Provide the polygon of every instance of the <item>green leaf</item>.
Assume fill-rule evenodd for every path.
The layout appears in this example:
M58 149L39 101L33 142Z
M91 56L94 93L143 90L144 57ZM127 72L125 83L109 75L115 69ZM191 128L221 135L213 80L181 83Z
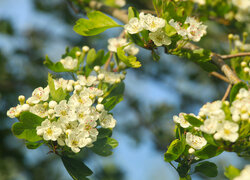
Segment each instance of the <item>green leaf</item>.
M61 158L64 165L66 169L70 175L74 180L87 180L86 176L89 176L93 174L93 172L81 161L73 158L65 157L67 156L62 156Z
M123 51L122 47L119 47L117 50L117 54L119 59L127 65L128 67L137 68L141 67L141 64L138 60L137 62L137 58L134 56L126 56L124 51Z
M176 29L167 23L166 23L165 27L165 31L166 35L170 37L175 35L177 33Z
M20 116L20 122L13 124L12 129L13 134L18 138L23 139L24 139L30 142L34 142L42 140L42 138L41 137L37 135L36 131L36 127L40 125L44 119L32 113L28 112L22 112Z
M215 141L213 137L213 135L209 134L203 133L203 137L207 140L208 144L210 144L214 146L218 146Z
M218 173L218 172L216 164L215 164L211 162L206 161L202 162L195 166L195 170L196 174L198 172L203 174L208 177L216 177Z
M73 59L78 58L76 56L76 52L79 51L81 52L81 49L78 47L73 47L70 51L68 47L67 46L65 54L62 55L62 58L66 58L68 56L72 57Z
M55 72L71 72L71 70L65 69L62 63L60 62L54 63L50 60L48 56L46 55L45 61L43 62L46 67Z
M240 82L236 84L232 87L230 94L230 103L231 103L235 100L238 93L241 88L243 88L247 90L248 90L248 88L246 84L242 82Z
M183 152L185 149L185 142L178 139L175 139L170 145L167 151L164 155L164 159L166 162L170 162L177 159Z
M132 42L133 42L139 46L142 47L144 47L144 43L142 39L139 34L128 34L130 40L131 38ZM144 34L145 37L145 32L143 32Z
M135 17L138 18L139 16L139 12L133 7L129 7L128 10L128 17L129 21L130 19Z
M89 66L93 64L96 58L96 52L94 48L93 48L91 49L90 49L87 55L86 62L88 66L89 64Z
M198 127L199 127L204 123L202 121L191 115L184 115L185 120L187 121L192 125Z
M225 169L224 175L229 179L232 180L236 177L240 175L240 170L231 165L229 166Z
M118 146L118 142L115 139L108 137L107 138L97 139L97 141L93 143L95 145L89 149L93 150L92 151L101 156L108 156L113 154L112 149Z
M110 28L117 27L122 27L122 26L118 24L113 20L112 19L101 12L99 11L93 11L87 14L87 15L89 19L90 20L82 18L77 21L76 24L73 29L77 33L84 36L91 36L99 34Z
M67 95L67 92L61 88L59 88L56 90L55 88L54 81L51 74L48 74L48 83L50 90L50 94L53 100L56 100L54 101L60 102L60 101L65 99Z
M223 151L224 150L216 146L210 145L206 145L205 147L200 150L196 151L195 152L195 156L199 157L201 159L208 159L218 155L222 153Z
M182 178L189 180L187 179L189 179L188 175L189 177L188 173L190 169L190 165L189 164L185 162L181 162L181 164L180 162L177 168L177 171L181 179Z
M99 133L97 138L102 139L102 138L111 137L112 133L112 129L110 128L99 128L98 131Z
M41 142L26 142L25 144L28 149L36 149L42 145L43 144L45 143Z

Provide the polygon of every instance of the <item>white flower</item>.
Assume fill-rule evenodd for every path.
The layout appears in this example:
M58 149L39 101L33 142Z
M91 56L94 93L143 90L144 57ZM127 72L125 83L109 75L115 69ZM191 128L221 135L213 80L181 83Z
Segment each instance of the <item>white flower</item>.
M110 84L114 84L120 81L125 78L125 75L123 74L121 74L113 72L109 72L104 70L100 70L100 73L104 74L105 77L103 81Z
M132 44L127 46L124 48L124 50L125 52L130 55L135 56L137 53L138 55L139 50L140 49L134 46L136 45Z
M54 109L54 108L57 104L57 102L52 100L52 101L49 102L49 108Z
M76 109L76 113L77 119L79 122L85 122L86 119L89 114L90 116L91 110L91 108L89 107L84 106L80 106Z
M207 143L206 139L202 137L194 135L189 132L187 132L186 136L186 140L187 144L191 146L193 148L198 150L205 146Z
M209 103L209 102L204 105L203 106L200 110L199 115L201 117L208 117L212 118L211 117L218 120L224 120L225 118L225 114L223 110L221 109L222 107L222 101L215 101L211 103Z
M126 0L115 0L115 4L120 7L122 7L126 5Z
M50 92L48 85L46 88L39 87L34 90L32 94L32 97L28 98L27 101L28 104L36 104L40 102L40 101L44 101L48 100L49 96L49 92Z
M206 4L206 0L194 0L192 1L201 5L205 5Z
M71 81L63 79L64 78L60 78L58 79L54 79L54 83L56 91L58 88L66 89L69 84L71 84L71 85L73 84L68 82L72 82Z
M169 45L171 44L171 40L165 33L162 29L160 29L155 32L153 32L149 33L149 37L152 41L153 39L153 41L156 46Z
M60 103L56 105L54 109L55 111L55 115L56 117L60 117L62 119L66 121L69 120L67 121L72 121L76 120L76 115L74 106L69 106L66 101L67 100L64 100L60 101Z
M174 19L172 19L169 21L169 25L170 25L176 29L177 33L185 38L186 38L187 32L185 28L181 26L183 25L179 22L175 22Z
M60 61L64 67L64 68L69 70L73 70L77 67L78 63L78 60L76 59L71 58L73 57L68 56L65 58L60 60Z
M250 174L250 165L248 165L250 164L246 165L242 171L241 171L239 176L236 177L232 180L249 180Z
M79 125L78 127L79 131L84 131L88 132L89 136L92 140L93 141L91 142L96 141L98 133L97 129L95 128L97 125L96 121L92 120L93 119L89 119L85 122L80 124Z
M41 126L39 126L36 128L37 132L37 135L42 136L43 136L43 139L47 141L49 140L56 141L59 136L61 135L62 131L63 130L59 127L57 122L55 122L55 121L51 123L48 119L47 119L42 122Z
M228 121L225 121L222 125L218 130L216 134L214 134L214 137L216 140L221 139L232 142L235 142L238 138L239 134L237 132L239 129L239 125L236 123Z
M198 22L195 18L191 17L187 17L186 22L185 20L185 24L189 24L189 28L188 26L187 31L188 38L196 42L200 41L201 37L206 34L206 30L207 26L203 25L202 22Z
M46 108L45 108L43 104L37 104L35 105L30 107L30 112L42 118L46 118L44 117L48 116L48 112Z
M220 125L221 125L217 119L209 118L205 120L203 125L200 126L200 130L203 132L207 133L208 134L213 134L218 130L219 126Z
M92 101L89 97L89 94L87 94L81 93L80 95L74 94L70 97L68 103L71 107L75 107L82 106L89 107L91 106L93 102Z
M190 127L192 125L187 121L185 120L184 115L186 115L186 113L181 113L180 112L179 117L175 115L173 118L173 119L175 123L179 123L181 127L186 128Z
M97 85L98 83L97 77L95 76L89 76L86 78L85 76L79 75L78 76L78 81L81 86L88 86Z
M117 52L117 48L127 45L127 40L124 38L110 38L108 41L109 45L108 43L108 50L112 52Z
M189 148L188 152L191 154L192 154L196 151L192 148Z
M156 32L157 30L162 28L164 27L166 22L165 21L164 19L156 17L150 14L144 15L143 11L142 13L139 14L140 21L142 22L143 26L143 28L152 32Z
M116 121L111 114L108 114L107 111L103 111L100 116L99 121L100 121L100 125L104 128L114 128L116 124Z
M78 125L78 122L76 121L64 121L64 120L60 118L58 121L57 121L61 128L63 132L67 135L68 135L76 129Z
M12 107L7 111L7 115L8 117L13 118L18 117L22 111L22 106L20 105L15 106L17 107Z
M92 142L91 138L88 137L88 133L85 131L81 131L83 132L78 132L70 133L68 137L68 138L65 139L65 142L68 147L70 147L73 152L77 153L81 150L79 149L82 148L91 143Z
M143 30L143 26L142 21L141 22L138 18L134 17L135 18L131 18L129 21L129 23L124 26L125 30L128 30L126 31L130 34L134 34L138 33Z
M102 104L97 104L96 107L97 111L101 112L102 111L104 110L104 105Z
M82 51L86 53L87 52L89 51L89 47L87 46L83 46L82 49Z
M232 3L236 6L242 10L249 10L250 6L250 1L248 0L232 0Z

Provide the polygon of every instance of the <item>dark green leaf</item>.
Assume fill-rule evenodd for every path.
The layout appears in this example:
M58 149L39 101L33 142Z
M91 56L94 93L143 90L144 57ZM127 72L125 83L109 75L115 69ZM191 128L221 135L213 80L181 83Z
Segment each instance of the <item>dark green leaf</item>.
M241 88L248 89L247 85L245 83L241 82L240 82L236 84L232 87L230 94L230 101L231 103L235 100L238 93Z
M114 152L110 151L118 145L118 143L115 139L108 137L107 138L97 139L97 141L93 143L95 145L89 149L93 150L92 151L101 156L108 156L114 154L112 153Z
M92 36L101 33L110 28L117 27L122 27L113 20L112 19L101 12L99 11L93 11L87 14L87 15L89 19L90 20L82 18L77 21L76 24L73 29L77 33L84 36Z
M42 145L43 144L45 143L41 142L26 142L25 144L28 149L36 149Z
M104 138L109 137L112 135L112 129L108 128L99 128L98 131L99 132L98 137L100 139Z
M12 129L13 134L17 137L21 139L24 139L30 142L34 142L42 140L42 138L41 137L37 135L36 131L36 127L40 125L44 119L32 113L28 112L22 112L20 116L20 122L13 124Z
M211 162L205 161L206 162L202 162L197 165L196 164L195 171L196 172L198 172L203 174L209 177L216 177L218 173L217 167L216 164L215 164Z
M202 125L204 123L202 121L191 115L184 115L185 120L187 121L192 125L196 127L198 127Z
M195 156L199 157L201 159L208 159L218 155L222 153L223 151L222 149L216 146L210 145L206 145L205 147L200 150L199 150L195 152Z
M64 165L66 169L70 175L74 180L87 180L86 176L89 176L93 174L93 173L82 161L75 159L64 156L61 157L61 158Z

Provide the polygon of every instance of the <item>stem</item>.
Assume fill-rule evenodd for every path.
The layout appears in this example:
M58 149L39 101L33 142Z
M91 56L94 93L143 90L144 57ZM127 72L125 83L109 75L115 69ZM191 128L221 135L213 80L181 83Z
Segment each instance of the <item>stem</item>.
M177 168L171 163L173 162L169 162L169 163L177 172Z
M210 75L212 75L228 83L230 83L230 82L227 77L224 76L217 72L211 72Z
M238 57L250 56L250 52L244 52L240 53L227 55L221 55L221 58L224 59L228 59Z
M222 101L225 101L229 94L232 86L232 84L229 84L225 93L222 99Z
M111 53L110 51L110 55L108 59L105 64L104 69L107 70L113 55L112 51Z

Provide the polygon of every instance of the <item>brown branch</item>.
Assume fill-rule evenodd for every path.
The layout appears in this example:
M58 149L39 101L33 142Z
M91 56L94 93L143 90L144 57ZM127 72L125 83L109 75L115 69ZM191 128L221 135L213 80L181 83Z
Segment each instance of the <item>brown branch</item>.
M226 77L219 73L214 71L215 72L211 72L210 75L212 75L228 83L230 83L230 82L227 77Z
M124 23L128 23L128 17L127 12L126 10L122 10L115 8L107 6L106 6L103 4L95 1L91 1L89 5L90 7L96 10L99 10L112 16L116 18ZM241 81L228 65L223 61L222 57L215 53L211 53L211 58L213 62L217 65L229 80L231 84L235 84ZM187 43L185 46L185 48L192 50L199 49L201 48L191 43Z
M220 55L222 59L228 59L238 57L250 56L250 52L244 52L240 53L227 55Z
M232 84L229 84L225 93L222 99L222 101L225 101L229 94L232 87Z

